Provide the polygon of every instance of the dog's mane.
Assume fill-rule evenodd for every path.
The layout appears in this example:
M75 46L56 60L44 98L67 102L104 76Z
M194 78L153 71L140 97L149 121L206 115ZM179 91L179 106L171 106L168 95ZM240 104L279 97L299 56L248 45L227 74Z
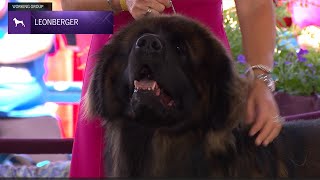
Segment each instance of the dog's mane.
M203 164L206 160L211 159L217 155L229 155L235 152L236 142L233 131L240 126L244 116L244 112L247 82L241 78L236 72L231 58L218 40L210 32L207 28L196 21L178 15L176 16L164 16L152 19L147 18L136 21L130 24L117 33L109 44L104 47L100 53L88 90L83 99L84 115L89 117L96 116L102 117L106 122L106 132L107 146L106 155L113 161L112 170L112 175L117 176L162 176L178 174L184 175L190 173L190 175L197 174L202 174L213 175L207 168L208 164ZM210 113L207 118L213 118L215 123L209 121L210 127L203 127L192 123L184 127L175 127L180 130L175 132L175 128L168 129L164 128L152 129L144 127L136 123L128 121L125 116L114 116L121 114L121 110L117 110L117 113L112 114L105 108L110 108L121 107L118 103L112 107L106 107L104 106L112 101L104 97L107 92L101 91L108 86L100 83L107 83L103 78L108 76L111 72L103 74L106 69L106 64L110 65L114 60L113 58L123 50L122 45L129 41L131 33L137 31L144 27L149 27L144 23L154 23L158 21L165 23L170 17L172 21L180 21L176 28L194 28L189 30L195 38L196 46L192 56L196 56L200 54L202 60L204 71L199 73L199 76L214 78L203 88L204 95L198 103L210 105L205 108L195 109L190 118L204 117L203 114ZM218 175L222 175L228 173L220 167L216 166ZM184 164L186 167L174 167L180 164ZM202 36L200 40L197 38L199 32ZM112 103L117 103L116 99L113 99ZM205 50L202 48L213 48ZM181 151L177 153L177 148ZM190 158L190 153L194 153ZM219 64L220 68L216 68Z

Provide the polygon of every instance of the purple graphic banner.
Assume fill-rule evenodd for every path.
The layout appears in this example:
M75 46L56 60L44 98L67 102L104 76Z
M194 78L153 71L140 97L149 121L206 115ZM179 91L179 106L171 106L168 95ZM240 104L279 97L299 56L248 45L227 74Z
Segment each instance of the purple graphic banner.
M110 11L8 11L8 33L11 34L113 34L113 13Z

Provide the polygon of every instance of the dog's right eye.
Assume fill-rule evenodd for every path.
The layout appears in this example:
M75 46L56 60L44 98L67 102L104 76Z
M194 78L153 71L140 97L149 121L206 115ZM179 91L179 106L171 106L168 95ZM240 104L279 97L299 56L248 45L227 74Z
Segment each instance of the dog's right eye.
M178 53L181 55L185 55L186 51L186 48L184 44L178 44L176 47L177 54Z

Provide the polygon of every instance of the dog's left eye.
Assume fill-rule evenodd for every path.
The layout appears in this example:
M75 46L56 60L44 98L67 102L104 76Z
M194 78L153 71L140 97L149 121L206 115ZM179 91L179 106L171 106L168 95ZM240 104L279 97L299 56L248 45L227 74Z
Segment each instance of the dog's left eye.
M184 55L186 51L186 49L184 45L182 44L176 46L176 50L179 54Z

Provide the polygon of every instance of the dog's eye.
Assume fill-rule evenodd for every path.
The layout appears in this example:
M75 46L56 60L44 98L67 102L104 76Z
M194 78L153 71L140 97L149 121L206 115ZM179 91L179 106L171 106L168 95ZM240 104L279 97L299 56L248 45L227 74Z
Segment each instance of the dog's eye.
M186 50L185 46L181 44L176 46L176 50L179 54L184 55Z
M180 46L177 46L176 48L177 52L179 52L180 54L181 50Z

